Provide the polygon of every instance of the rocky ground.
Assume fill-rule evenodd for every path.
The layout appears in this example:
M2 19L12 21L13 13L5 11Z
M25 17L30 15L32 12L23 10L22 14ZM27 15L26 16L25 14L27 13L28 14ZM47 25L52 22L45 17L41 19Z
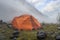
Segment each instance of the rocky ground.
M37 40L37 33L38 31L42 31L42 30L46 32L47 34L46 40L55 40L55 36L59 33L60 33L60 31L56 24L46 24L42 25L44 27L42 29L35 31L37 30L27 31L19 31L18 37L14 39L19 40ZM15 31L10 24L4 23L0 23L0 40L13 40L9 38L11 37L12 36L13 36L14 31Z

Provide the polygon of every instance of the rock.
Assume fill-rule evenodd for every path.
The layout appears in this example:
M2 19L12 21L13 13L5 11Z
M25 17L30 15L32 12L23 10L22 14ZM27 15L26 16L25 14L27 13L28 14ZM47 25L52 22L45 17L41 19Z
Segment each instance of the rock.
M0 24L2 24L2 22L4 21L0 20Z
M60 27L56 27L58 28L59 31L60 29Z
M10 39L15 40L20 36L18 35L12 35L14 36L10 37Z
M0 34L0 40L5 40L6 37L1 33Z
M12 39L14 40L18 39L16 38Z
M37 32L37 39L40 40L45 39L47 35L46 34L44 31L41 31Z
M13 35L14 37L18 37L19 33L19 31L14 31Z
M12 33L12 37L11 35L10 39L17 40L15 39L19 37L19 32L20 31L16 30Z
M16 37L10 37L11 40L16 40Z
M19 34L19 30L18 32L17 30L13 32L13 35L15 35Z
M56 38L56 40L60 40L60 35L57 35Z
M8 28L12 28L12 25L11 24L7 24Z

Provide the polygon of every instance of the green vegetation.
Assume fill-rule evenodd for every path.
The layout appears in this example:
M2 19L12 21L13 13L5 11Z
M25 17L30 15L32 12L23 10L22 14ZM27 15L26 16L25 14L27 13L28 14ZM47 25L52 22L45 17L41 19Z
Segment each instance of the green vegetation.
M44 25L42 25L43 27L42 29L36 31L36 30L33 30L33 31L20 31L19 37L17 38L17 40L37 40L37 37L36 36L37 36L37 31L39 31L42 30L45 31L47 34L46 40L55 40L55 35L56 35L56 33L60 32L57 28L57 25L56 24L44 24ZM0 35L5 36L5 38L4 38L3 37L1 38L1 36L0 36L0 39L2 39L2 40L10 40L10 37L12 34L14 30L10 28L8 28L7 24L2 24L2 25L0 25ZM3 39L2 39L3 38Z

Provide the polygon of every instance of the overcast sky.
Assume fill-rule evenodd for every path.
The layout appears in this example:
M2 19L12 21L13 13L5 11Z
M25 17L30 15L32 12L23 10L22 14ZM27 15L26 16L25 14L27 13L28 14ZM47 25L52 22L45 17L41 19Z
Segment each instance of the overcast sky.
M53 18L55 21L57 18L58 13L60 13L60 0L26 0L26 1L35 7L38 11L42 12L42 14L46 15L49 20L50 18L53 22Z
M34 6L38 11L41 12L43 15L47 16L45 18L48 18L44 21L49 20L50 22L55 22L56 20L58 12L60 11L60 0L26 0L28 3L30 3L31 5ZM27 9L28 7L27 6L24 6L24 4L21 3L21 0L0 0L0 18L4 19L4 20L7 20L7 19L12 18L13 15L20 15L20 13L22 13L22 10L24 12L29 10ZM16 11L20 11L20 13ZM12 14L12 13L16 13L16 14ZM5 15L4 13L7 12ZM10 13L9 15L8 13ZM5 12L2 11L5 11ZM4 10L4 9L6 9ZM5 16L6 15L6 17ZM6 19L6 18L8 18ZM1 6L2 5L2 6ZM29 8L30 9L30 8ZM1 9L2 9L2 10ZM30 12L30 11L29 12ZM2 12L2 13L1 13ZM34 14L35 15L35 14ZM38 15L38 14L37 14ZM9 16L10 15L10 16ZM9 17L8 16L9 16ZM48 21L47 22L48 22Z
M57 15L60 10L60 0L25 0L28 2L32 5L38 10L44 14L45 15L50 17L48 18L54 18L55 16L55 19Z

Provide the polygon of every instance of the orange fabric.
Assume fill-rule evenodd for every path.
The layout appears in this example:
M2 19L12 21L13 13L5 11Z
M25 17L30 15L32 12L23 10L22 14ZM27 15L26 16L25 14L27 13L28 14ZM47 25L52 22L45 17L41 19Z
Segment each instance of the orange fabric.
M35 18L30 15L21 15L23 16L15 17L12 22L13 27L19 30L32 30L33 28L36 29L41 27L41 25Z

